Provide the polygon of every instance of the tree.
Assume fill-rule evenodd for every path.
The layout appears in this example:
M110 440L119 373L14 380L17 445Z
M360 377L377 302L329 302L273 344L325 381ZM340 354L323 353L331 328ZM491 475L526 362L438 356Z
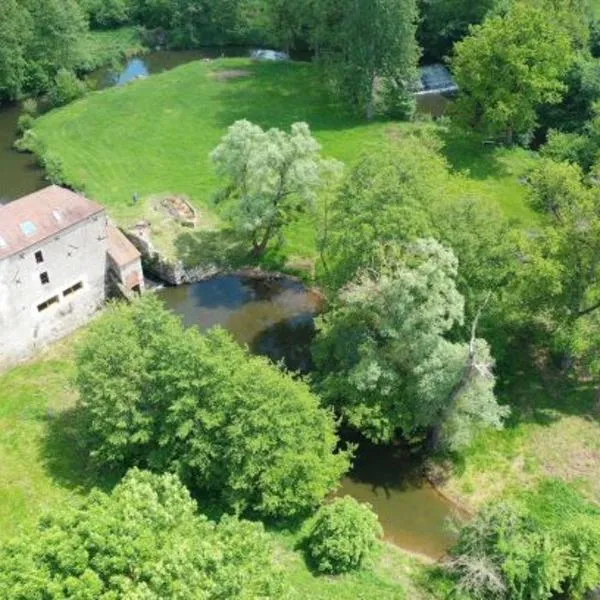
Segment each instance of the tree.
M452 66L456 81L461 91L456 109L465 124L481 129L492 136L502 134L507 143L512 143L515 135L528 133L537 123L537 109L544 104L556 104L560 101L565 90L563 80L573 60L572 43L564 27L556 23L552 14L540 8L517 1L505 15L489 17L483 24L472 27L470 36L456 44Z
M108 28L115 28L123 25L129 22L133 3L132 0L79 0L82 6L89 16L90 22L93 28L103 29Z
M340 168L339 162L321 159L319 145L311 135L308 125L304 123L294 123L290 134L277 129L263 130L258 126L244 120L233 124L211 155L219 175L227 179L228 185L227 194L232 200L231 213L235 227L241 232L250 236L254 255L259 256L263 254L274 235L304 212L312 207L317 193Z
M464 300L456 288L457 260L453 253L432 239L420 239L400 249L392 247L382 249L380 265L364 271L343 290L334 306L318 320L318 332L314 349L318 386L323 395L351 425L375 442L390 442L399 431L408 437L434 428L434 444L454 448L467 444L476 430L485 426L500 427L507 410L498 406L493 395L494 380L491 370L493 365L485 342L475 338L477 319L473 326L470 344L451 343L444 337L456 326L462 324L464 316Z
M196 505L175 475L157 475L133 469L108 495L95 489L81 506L56 510L40 520L36 530L0 547L0 596L17 600L30 600L34 598L75 598L101 600L120 598L217 600L223 598L239 599L287 597L271 558L271 548L261 525L225 517L216 525L196 512Z
M0 20L0 98L14 99L19 97L25 85L25 76L27 65L25 49L32 35L32 25L30 15L17 0L0 0L0 12L3 16Z
M461 529L458 542L451 552L451 557L445 566L453 574L459 590L465 592L474 600L541 600L563 595L569 598L581 598L600 584L600 512L562 482L547 480L542 483L537 490L483 507L473 520Z
M600 191L596 186L589 187L582 180L581 170L576 166L544 159L530 176L530 198L534 207L543 212L548 220L545 226L539 227L535 235L523 235L519 241L519 252L522 257L517 274L509 289L509 295L514 298L513 317L517 322L533 324L536 329L564 359L564 364L573 365L577 363L595 377L600 373L600 364L596 350L600 339L599 319L600 291L598 284L600 273Z
M451 178L447 163L441 154L439 140L426 132L419 136L405 135L395 143L393 151L387 154L371 154L363 156L348 171L337 193L321 204L320 229L318 240L320 253L319 276L330 293L335 293L356 277L358 271L377 265L380 245L410 242L419 237L434 237L453 250L458 259L457 287L466 300L466 323L470 323L489 292L493 290L493 299L489 302L482 320L482 327L493 325L494 330L502 329L497 313L502 303L502 291L514 275L518 255L515 250L515 227L506 219L501 210L486 199L478 199L462 193L463 179L454 174Z
M360 270L371 267L378 261L380 247L393 242L402 243L433 234L434 227L428 210L436 201L449 179L445 161L438 152L439 142L430 136L419 137L408 137L396 145L390 154L374 153L364 154L348 171L337 192L330 202L324 203L323 213L320 219L321 229L319 236L320 264L325 285L335 292L354 279Z
M377 516L368 504L361 504L351 497L346 496L342 498L337 498L321 507L311 522L304 541L310 563L321 573L339 574L360 569L373 557L383 532Z
M503 0L480 0L476 3L469 0L419 0L419 11L422 17L418 29L417 38L427 59L431 61L441 61L449 54L455 42L459 41L468 34L469 26L480 24Z
M411 93L411 86L415 79L419 51L415 37L418 15L416 0L325 0L319 4L318 26L313 31L313 45L318 48L326 66L328 75L335 84L336 90L358 111L364 113L367 119L373 118L375 111L375 98L378 79L393 81L397 94L405 96Z
M95 460L102 465L121 467L139 466L161 471L175 469L192 489L213 495L217 500L239 512L252 511L265 516L285 517L298 515L314 507L333 489L350 464L348 452L335 452L338 442L332 415L322 407L305 382L279 370L265 358L253 357L222 330L213 330L203 337L194 329L184 330L178 318L166 312L158 300L148 296L128 306L113 306L103 318L93 324L78 351L77 374L86 444Z

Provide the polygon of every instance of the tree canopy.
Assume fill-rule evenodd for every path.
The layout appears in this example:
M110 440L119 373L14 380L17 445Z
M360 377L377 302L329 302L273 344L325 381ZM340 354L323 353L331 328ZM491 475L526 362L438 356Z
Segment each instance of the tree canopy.
M230 211L235 227L251 239L253 253L261 255L275 234L279 233L283 227L313 207L317 192L327 184L329 178L342 168L336 161L321 159L319 143L313 138L306 123L293 123L290 134L275 128L266 131L243 119L233 124L211 155L218 174L225 178L228 186L226 192L231 198L232 205Z
M557 104L565 91L563 80L573 62L572 40L566 30L547 9L521 2L515 2L506 14L489 17L483 24L471 27L470 36L456 44L452 67L460 92L456 112L468 125L482 130L489 135L502 135L508 143L512 143L514 136L530 132L537 123L537 109L544 104Z
M79 348L77 359L77 378L87 446L93 458L102 465L122 467L137 466L176 471L193 490L200 490L239 512L250 511L266 516L286 517L298 515L316 506L336 485L350 463L348 453L336 450L338 440L332 415L323 409L304 381L295 379L264 358L250 356L248 350L237 345L225 331L216 329L203 336L194 329L184 330L178 318L167 312L156 298L148 296L128 306L112 306L102 319L93 324Z
M436 441L448 447L458 447L467 444L476 430L484 426L500 427L507 410L498 406L493 394L494 380L489 349L483 340L476 340L474 331L470 344L451 343L445 336L464 320L464 299L456 288L457 262L453 252L431 239L419 239L401 248L391 247L381 248L380 266L364 270L340 292L338 301L319 319L314 354L318 370L318 387L327 401L331 402L350 424L376 442L392 441L399 430L407 437L434 428Z
M157 475L134 469L108 494L95 489L79 506L56 509L41 519L35 531L0 546L0 596L14 600L31 600L35 598L79 598L83 600L142 599L177 599L214 600L226 598L245 600L256 598L275 599L286 598L286 593L272 559L271 548L261 525L226 516L216 525L197 512L195 503L177 477L169 474Z

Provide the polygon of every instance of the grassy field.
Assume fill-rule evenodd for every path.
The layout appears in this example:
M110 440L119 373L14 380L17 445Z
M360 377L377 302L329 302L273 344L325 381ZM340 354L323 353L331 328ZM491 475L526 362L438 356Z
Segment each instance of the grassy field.
M593 501L600 503L600 415L595 404L595 388L585 383L566 380L546 368L540 368L524 351L514 354L514 363L508 371L514 374L511 379L501 382L498 391L502 401L510 404L513 412L506 428L499 432L490 431L480 435L473 445L455 461L451 477L440 487L443 491L463 505L473 509L508 492L532 486L543 477L555 477L572 483Z
M324 154L350 164L364 152L392 152L397 140L417 128L431 125L384 122L366 123L354 117L332 99L313 65L303 63L258 63L243 59L222 59L209 62L197 61L119 88L93 93L82 100L48 114L37 121L34 130L49 151L60 158L66 179L109 208L110 213L124 226L148 214L148 200L131 205L134 192L144 199L166 193L180 193L188 196L207 221L214 225L219 223L212 200L219 185L208 155L217 144L229 125L239 119L247 119L264 127L288 128L295 121L306 121L323 147ZM488 148L476 137L442 135L449 164L454 171L467 171L470 177L453 193L478 195L500 203L508 215L529 223L535 218L524 202L524 190L519 179L533 159L526 151ZM287 231L284 252L287 257L314 257L316 228L313 217L308 216ZM179 234L168 231L165 244L170 253L194 262L203 258L201 247L206 245L203 232L194 240L178 240Z
M107 490L117 481L116 477L100 477L86 467L86 461L79 449L77 429L72 410L76 402L76 392L72 384L73 372L72 347L77 335L57 345L47 354L0 375L0 542L9 539L24 529L31 531L40 515L53 508L76 502L94 486ZM286 576L297 598L317 600L377 599L388 600L423 600L427 598L413 581L418 579L423 569L423 564L388 544L373 570L341 577L315 577L307 567L302 557L294 548L297 536L293 533L273 532L272 537L277 559L285 568Z

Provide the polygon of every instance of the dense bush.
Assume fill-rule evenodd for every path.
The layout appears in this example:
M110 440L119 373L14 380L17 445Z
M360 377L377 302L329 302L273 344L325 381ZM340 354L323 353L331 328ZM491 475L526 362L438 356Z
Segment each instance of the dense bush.
M578 599L600 585L600 509L589 504L579 495L565 484L557 481L546 481L537 491L501 502L496 502L482 509L475 519L461 530L458 542L452 551L447 567L454 576L459 589L466 593L474 600L536 600L549 599L557 596Z
M86 87L85 83L78 79L74 72L64 69L60 69L51 84L48 96L51 105L55 107L62 106L71 102L83 96L86 91Z
M32 128L35 120L33 116L29 114L23 114L19 116L17 123L17 132L21 135Z
M320 508L313 520L305 538L305 544L309 560L316 570L323 573L337 574L359 569L372 558L383 532L377 517L368 504L362 504L347 495L343 498L338 498Z
M138 465L160 470L177 470L185 482L197 490L203 490L238 511L251 510L263 515L292 516L314 507L332 490L348 467L349 459L345 452L335 453L337 441L332 415L324 409L305 383L280 370L266 359L252 356L219 328L202 337L195 329L184 330L179 319L166 311L156 298L148 296L128 306L112 306L104 317L92 325L77 354L78 382L84 419L87 446L98 463L116 466Z
M78 598L82 600L145 599L193 599L202 600L263 598L278 599L286 596L271 560L271 551L262 526L226 517L217 525L196 513L196 506L188 492L174 475L158 475L133 469L109 495L94 490L80 507L57 510L40 520L36 530L0 547L0 597L15 600L31 600L35 598Z

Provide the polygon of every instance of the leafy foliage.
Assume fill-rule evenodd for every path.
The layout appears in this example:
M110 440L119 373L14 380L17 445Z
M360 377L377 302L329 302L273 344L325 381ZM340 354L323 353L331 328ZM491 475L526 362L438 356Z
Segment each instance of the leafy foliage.
M431 427L443 427L445 444L454 447L469 441L474 429L484 425L499 427L506 410L497 406L492 390L494 385L491 358L485 342L472 340L473 348L447 341L444 336L464 320L464 300L456 288L457 260L453 253L432 239L420 239L400 249L392 247L382 249L379 268L362 271L356 279L343 289L333 308L319 319L314 355L319 372L319 389L350 423L373 441L392 441L398 429L408 436ZM473 358L475 369L467 368Z
M157 475L133 469L109 495L96 490L77 508L58 510L41 519L36 532L0 547L0 593L2 597L23 600L38 598L74 598L106 600L115 598L174 599L191 598L201 600L224 598L241 599L286 597L271 561L271 550L261 526L227 517L215 525L196 513L196 506L188 492L174 475Z
M261 255L274 235L281 231L282 227L296 219L303 212L312 208L318 190L324 186L328 178L342 167L335 161L321 159L320 146L312 136L306 123L293 124L290 135L278 129L271 129L265 132L258 126L244 120L233 124L211 156L219 174L228 180L228 194L234 197L234 205L231 210L234 223L237 229L251 238L253 251L257 255Z
M572 43L567 33L548 11L525 3L516 2L506 14L490 17L481 25L474 26L471 30L471 35L456 44L452 64L456 81L461 91L456 109L465 124L482 129L490 135L503 134L506 141L511 144L515 134L524 134L533 129L537 121L537 111L540 105L559 103L565 90L563 80L573 60Z
M26 94L32 94L47 91L59 69L74 70L81 60L81 48L78 42L87 29L87 25L84 14L76 0L10 0L2 0L0 6L2 17L0 24L0 97L16 99Z
M77 355L78 381L85 423L86 442L93 458L101 464L126 467L137 465L158 470L176 470L193 489L207 492L237 511L254 511L266 516L295 516L316 506L335 486L348 467L349 459L347 452L334 453L338 442L331 413L321 408L306 384L283 372L263 358L252 357L222 330L213 330L203 337L194 329L184 330L179 320L168 313L156 299L147 296L130 306L112 307L104 317L92 326Z
M359 569L371 559L377 547L378 539L384 534L376 515L367 504L361 504L351 497L346 496L342 498L337 498L321 507L313 519L306 535L305 543L309 560L316 570L322 573L338 574Z
M472 522L463 527L447 567L456 577L458 588L468 593L473 600L536 600L549 599L561 593L570 598L582 598L585 593L594 589L600 584L600 513L597 508L590 505L564 483L548 480L536 492L490 505L480 511Z
M364 113L369 120L375 113L376 79L381 78L393 81L395 85L395 95L408 96L415 77L419 51L415 37L418 16L415 0L325 0L317 4L318 17L313 44L318 47L327 69L328 76L334 82L337 93L346 98L355 109Z
M83 96L86 91L86 87L85 83L78 79L75 73L64 69L60 69L51 85L49 93L49 99L52 106L61 106L73 101Z

